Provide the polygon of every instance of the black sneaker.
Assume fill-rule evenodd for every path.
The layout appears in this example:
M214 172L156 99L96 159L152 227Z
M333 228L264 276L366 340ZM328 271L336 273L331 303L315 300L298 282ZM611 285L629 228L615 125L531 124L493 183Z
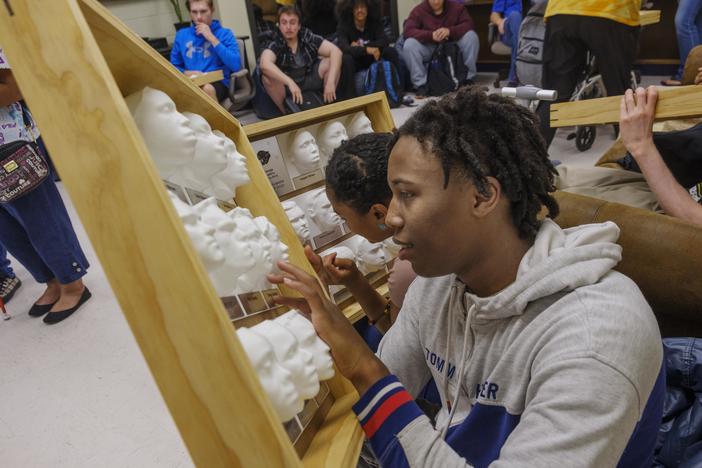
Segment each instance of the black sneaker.
M9 302L12 297L22 284L20 279L16 277L2 277L0 280L0 297L3 301L5 303Z

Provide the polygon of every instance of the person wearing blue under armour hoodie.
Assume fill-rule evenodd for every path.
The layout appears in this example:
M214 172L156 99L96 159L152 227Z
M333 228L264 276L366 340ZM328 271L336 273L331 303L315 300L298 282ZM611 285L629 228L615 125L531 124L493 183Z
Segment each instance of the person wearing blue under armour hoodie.
M230 78L231 73L241 69L241 57L237 42L232 30L222 27L219 21L213 18L214 9L213 0L187 0L186 5L190 14L192 22L191 26L177 31L171 52L170 60L173 65L188 76L219 70L223 71L224 79L214 83L202 85L202 89L214 99L221 103L228 97Z
M389 156L387 174L392 196L385 219L401 249L397 257L409 261L418 276L409 288L398 317L373 354L337 307L327 299L316 280L297 267L279 262L282 275L269 275L270 280L298 290L304 297L277 299L308 314L318 334L329 345L339 371L353 383L361 398L353 407L371 447L363 453L365 462L386 467L651 467L664 404L666 385L661 338L655 316L635 282L613 269L622 258L618 227L611 222L562 229L552 219L560 209L552 195L554 174L535 115L511 100L475 87L463 87L457 92L428 103L414 113L400 129ZM414 400L433 377L443 403L434 425Z

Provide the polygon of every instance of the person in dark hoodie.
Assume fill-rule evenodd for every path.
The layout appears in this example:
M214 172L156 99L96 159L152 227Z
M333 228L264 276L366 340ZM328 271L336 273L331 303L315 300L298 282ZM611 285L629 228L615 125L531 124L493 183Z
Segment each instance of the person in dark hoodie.
M328 344L339 371L353 383L361 398L353 408L382 467L524 467L598 466L651 467L665 396L665 371L660 333L652 311L635 282L613 269L622 258L618 227L610 222L562 229L549 218L558 215L558 205L552 196L554 172L535 115L511 100L474 87L467 87L428 103L415 112L400 129L389 156L387 175L392 194L385 221L401 248L398 258L409 261L418 276L409 288L396 322L384 336L375 356L340 310L324 295L317 281L299 268L280 261L281 275L269 275L270 280L297 290L304 298L280 298L276 300L309 315L318 335ZM434 426L413 400L433 377L443 403Z
M471 83L477 72L476 64L479 48L479 40L474 28L473 21L463 5L445 0L425 0L411 11L409 16L405 22L403 35L405 40L402 51L402 57L409 70L411 82L417 92L418 96L426 95L427 65L437 44L447 41L456 42L462 53L468 71L463 84Z
M190 27L179 30L176 35L171 52L170 60L173 65L188 76L219 70L223 71L224 79L215 83L202 85L202 89L210 96L220 102L224 101L229 95L229 83L231 73L241 69L241 57L237 42L232 30L222 27L219 21L213 18L214 9L213 0L186 0L186 6L190 13L192 23Z

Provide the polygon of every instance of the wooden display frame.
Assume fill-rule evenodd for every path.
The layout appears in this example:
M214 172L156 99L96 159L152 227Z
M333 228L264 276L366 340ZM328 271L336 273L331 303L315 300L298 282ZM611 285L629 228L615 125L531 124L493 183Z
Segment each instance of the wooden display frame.
M181 111L196 112L234 141L247 160L251 183L238 189L236 202L258 216L263 215L276 225L284 242L289 245L291 262L312 273L293 231L239 123L95 0L5 0L0 6L0 40L22 92L37 121L45 141L117 299L195 465L204 467L235 466L355 466L364 435L350 407L359 397L349 382L339 375L326 382L335 401L301 457L289 441L242 348L221 303L171 203L123 98L147 85L168 93Z
M374 132L392 132L395 128L394 120L390 111L385 93L379 92L368 95L281 117L244 126L249 141L253 143L257 141L338 119L342 119L359 112L364 112L371 122ZM349 320L354 323L365 316L359 305L351 297L338 303ZM293 191L279 197L281 201L289 199L323 186L325 182L321 181ZM380 278L373 278L373 284L382 295L387 295L387 273ZM350 238L353 234L346 234L315 251L319 252L328 249Z

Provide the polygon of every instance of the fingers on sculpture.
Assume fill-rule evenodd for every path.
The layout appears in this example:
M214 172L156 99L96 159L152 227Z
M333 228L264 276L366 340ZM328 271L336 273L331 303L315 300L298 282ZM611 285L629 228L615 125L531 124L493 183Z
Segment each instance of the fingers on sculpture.
M310 244L311 240L311 232L304 212L293 200L288 200L281 203L290 222L298 238L302 244Z
M327 196L324 187L309 191L305 199L305 206L308 217L323 231L332 229L342 224L341 218L334 210Z
M347 246L340 245L329 249L324 252L325 257L334 253L336 253L336 258L341 259L347 259L355 261L355 253Z
M319 168L320 166L320 152L316 141L313 135L308 130L298 130L291 134L289 138L288 149L289 160L293 164L300 174L307 173Z
M317 395L320 388L319 379L312 354L307 350L301 349L295 336L278 322L271 320L265 320L251 329L262 336L269 342L280 365L289 371L291 375L291 379L302 399L310 399Z
M230 200L235 197L235 192L238 187L249 183L250 179L246 163L246 157L237 151L236 146L233 141L218 130L214 130L213 133L224 141L224 147L226 155L227 164L224 170L220 171L210 178L211 186L204 191L207 195L211 195L221 200Z
M166 179L175 174L179 169L193 161L195 157L195 151L198 140L194 130L190 126L189 119L178 111L172 99L162 91L146 87L144 89L130 95L125 98L126 103L142 136L149 152L162 177Z
M361 134L374 133L370 119L362 112L358 112L350 117L347 122L347 132L349 137L353 138Z
M179 217L183 223L187 234L190 238L208 273L213 272L222 267L225 261L225 256L214 236L215 229L206 223L202 222L198 214L188 205L177 197L174 193L168 192L170 198L174 206Z
M370 243L367 239L357 236L356 237L351 239L351 240L355 254L356 263L360 271L365 275L379 270L384 267L387 261L386 255L385 255L383 243Z
M322 166L326 166L327 162L331 158L333 151L341 145L345 141L349 139L346 129L342 123L338 121L332 121L320 127L318 131L316 140L321 154L322 162Z
M300 349L309 352L313 357L315 366L320 380L322 381L330 379L334 376L334 369L329 347L322 341L316 333L312 323L301 315L296 310L292 310L274 319L281 324L297 338Z
M303 400L296 389L290 372L278 363L275 355L273 346L264 338L249 328L238 328L236 333L250 361L257 373L261 384L282 423L287 422L303 409Z

